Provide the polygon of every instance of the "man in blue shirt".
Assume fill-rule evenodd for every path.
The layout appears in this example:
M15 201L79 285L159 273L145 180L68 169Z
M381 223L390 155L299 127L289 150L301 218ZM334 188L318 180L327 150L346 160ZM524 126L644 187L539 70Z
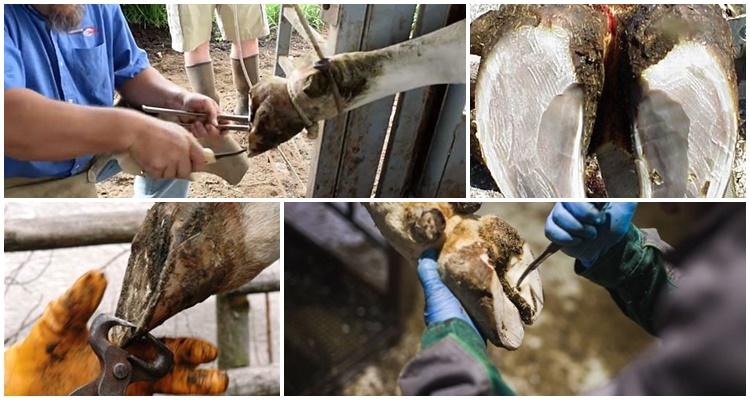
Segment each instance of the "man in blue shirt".
M198 139L219 137L217 118L219 108L215 101L203 95L188 92L169 81L150 66L145 52L136 44L118 5L5 5L5 71L5 197L96 197L95 182L107 179L120 171L118 164L96 155L127 153L142 167L145 175L136 178L135 188L136 196L161 197L186 197L189 173L203 169L206 163ZM127 103L137 106L144 104L207 113L209 123L194 122L189 131L177 124L163 121L125 108L113 108L115 89Z

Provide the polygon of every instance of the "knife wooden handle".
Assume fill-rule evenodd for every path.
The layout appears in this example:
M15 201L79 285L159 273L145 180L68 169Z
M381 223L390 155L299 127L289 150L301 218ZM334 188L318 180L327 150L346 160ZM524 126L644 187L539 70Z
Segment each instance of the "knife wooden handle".
M115 154L115 158L118 162L123 172L133 175L143 175L143 169L128 152ZM202 152L207 164L212 164L216 162L215 153L209 148L203 148Z

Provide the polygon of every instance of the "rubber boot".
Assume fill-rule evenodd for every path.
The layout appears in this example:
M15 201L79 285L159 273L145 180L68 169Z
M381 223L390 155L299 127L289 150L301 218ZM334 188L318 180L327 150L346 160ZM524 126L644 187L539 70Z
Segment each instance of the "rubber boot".
M249 161L245 155L240 154L235 156L222 158L215 163L206 166L202 172L207 172L219 176L232 185L237 185L242 179L249 168ZM190 83L194 91L210 97L220 104L220 100L215 88L215 84L212 63L208 62L186 67L186 72ZM211 149L216 153L234 152L243 149L230 133L226 133L216 138L207 138L199 139L202 145Z
M232 68L234 85L237 92L237 105L233 114L240 115L248 115L249 109L249 93L253 85L255 85L259 80L259 66L258 55L244 58L242 60L232 59ZM245 77L241 62L244 64L251 82L248 83Z
M212 61L206 62L185 67L186 73L189 81L194 92L200 93L210 97L220 104L220 99L216 91Z

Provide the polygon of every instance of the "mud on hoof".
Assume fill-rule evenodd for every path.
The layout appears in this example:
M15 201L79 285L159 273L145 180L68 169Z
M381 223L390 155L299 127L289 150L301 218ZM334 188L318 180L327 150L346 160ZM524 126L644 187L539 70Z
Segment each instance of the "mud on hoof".
M481 333L494 344L509 349L517 349L522 343L525 325L532 324L541 312L543 305L543 296L539 271L532 272L522 284L519 290L515 288L518 278L533 259L529 247L520 237L515 229L496 216L480 216L465 212L477 208L477 203L418 202L406 203L394 203L379 202L365 204L376 226L392 246L415 266L420 253L429 248L439 248L438 270L444 283L458 299L475 322Z
M485 216L480 219L465 219L458 224L447 238L439 259L439 269L444 282L460 300L482 334L494 344L512 350L518 348L522 343L525 329L523 324L530 325L535 321L543 307L543 298L541 282L538 272L534 271L517 290L515 286L520 275L533 258L528 246L520 238L516 230L496 216Z
M418 243L434 243L443 236L446 225L446 220L442 213L437 209L430 209L430 210L423 212L416 222L411 225L411 234Z
M453 202L449 204L451 204L454 211L458 214L472 214L476 212L480 209L482 204L478 202Z

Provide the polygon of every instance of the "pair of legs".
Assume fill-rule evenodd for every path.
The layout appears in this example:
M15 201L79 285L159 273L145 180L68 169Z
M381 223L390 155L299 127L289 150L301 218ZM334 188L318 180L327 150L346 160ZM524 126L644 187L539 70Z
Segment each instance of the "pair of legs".
M233 79L237 97L237 105L233 113L240 115L247 115L249 107L249 92L253 85L259 81L258 66L258 42L256 38L232 43L230 54L232 62ZM184 55L186 70L191 84L196 91L207 95L220 103L219 97L215 89L211 56L209 51L210 47L208 40L189 51L185 51ZM245 70L250 80L249 83L245 75Z
M209 42L205 42L191 51L184 52L185 66L191 66L212 61L209 52ZM237 43L232 43L230 53L231 60L238 60L249 57L257 56L259 52L257 39L250 39L241 42L242 48L241 55Z
M249 106L249 93L251 88L258 80L258 38L267 36L270 32L264 6L260 4L168 4L166 8L172 41L172 48L176 51L184 53L187 76L194 91L207 95L220 103L220 99L215 89L213 69L209 50L214 17L221 31L223 39L232 42L231 56L234 85L237 93L238 101L234 114L247 115ZM247 70L248 79L244 78Z

